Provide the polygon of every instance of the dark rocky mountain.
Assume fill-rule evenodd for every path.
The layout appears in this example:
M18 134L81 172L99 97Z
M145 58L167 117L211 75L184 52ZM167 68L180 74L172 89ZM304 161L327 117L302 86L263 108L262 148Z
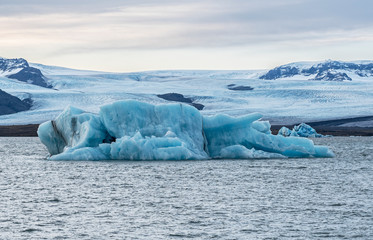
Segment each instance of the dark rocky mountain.
M294 67L283 65L270 70L265 74L261 76L260 75L260 79L270 80L274 80L280 78L292 77L293 76L298 75L300 74L300 70L296 67Z
M317 80L332 81L342 81L347 80L351 81L352 79L345 73L344 73L333 71L328 70L328 71L321 72L317 73L317 74L313 80Z
M16 113L21 111L25 111L30 109L32 105L32 100L30 99L20 100L20 99L5 92L0 89L0 115L4 115Z
M346 80L350 81L353 79L348 75L355 74L361 77L373 77L373 62L365 62L357 63L349 62L333 61L329 60L324 62L312 64L297 63L293 63L285 65L280 66L270 70L265 74L259 77L261 79L270 80L274 80L280 78L285 78L297 76L297 75L302 76L309 77L308 80L336 81L342 81Z
M2 71L5 76L9 78L14 79L31 84L37 85L42 87L51 88L52 86L47 82L47 78L43 75L39 69L32 67L29 66L28 62L24 59L23 58L11 59L0 58L0 74ZM12 71L16 71L16 73L11 73ZM11 74L7 74L8 71Z
M9 78L14 79L43 87L47 88L51 88L52 86L47 83L46 80L45 76L43 75L39 69L31 67L26 67L17 73L10 75L6 76Z

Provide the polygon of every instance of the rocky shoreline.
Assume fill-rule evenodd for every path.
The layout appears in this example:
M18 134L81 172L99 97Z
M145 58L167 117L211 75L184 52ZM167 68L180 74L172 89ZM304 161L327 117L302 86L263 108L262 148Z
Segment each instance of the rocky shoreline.
M37 135L37 131L39 124L30 124L28 125L14 125L4 126L0 126L0 137L36 137Z

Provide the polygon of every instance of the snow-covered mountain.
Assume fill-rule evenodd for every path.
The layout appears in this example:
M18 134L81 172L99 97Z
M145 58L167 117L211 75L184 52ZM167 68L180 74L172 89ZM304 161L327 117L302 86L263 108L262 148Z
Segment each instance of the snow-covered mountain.
M8 78L14 79L43 87L49 88L52 86L48 84L48 83L46 78L39 69L32 67L30 67L28 62L24 59L23 58L11 59L0 58L0 76L4 76Z
M29 67L29 66L28 62L24 59L23 58L11 59L0 58L0 73L5 75L9 75L13 73L18 72L23 69Z
M346 80L350 81L354 78L365 78L373 76L373 61L345 62L328 60L323 62L305 62L293 63L280 66L270 70L259 78L262 79L270 80L291 78L294 79L298 78L312 80L335 81L342 81Z
M78 70L32 63L28 64L26 60L12 60L2 63L0 73L0 89L22 100L32 98L33 104L30 110L13 114L0 116L0 125L38 123L55 118L66 106L71 105L88 111L97 113L102 105L125 99L133 99L155 104L170 103L170 101L179 101L200 107L202 115L211 115L221 113L236 116L254 112L260 112L274 124L289 124L303 122L365 116L373 116L373 78L372 69L368 69L372 62L362 62L346 63L331 61L315 63L294 63L279 67L287 70L281 70L276 80L267 80L263 77L273 70L213 71L206 70L170 71L154 71L127 73L113 73ZM32 68L40 70L40 75L51 88L47 88L27 80L23 81L9 78L9 75L16 74L27 68ZM352 80L345 81L309 81L318 75L324 80L337 76L333 71L341 73L341 78L345 78L344 73Z

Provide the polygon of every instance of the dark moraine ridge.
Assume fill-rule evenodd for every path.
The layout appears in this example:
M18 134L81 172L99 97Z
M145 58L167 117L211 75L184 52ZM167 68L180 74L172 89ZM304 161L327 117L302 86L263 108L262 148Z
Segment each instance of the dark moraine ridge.
M203 109L205 106L201 104L197 103L196 103L190 98L185 97L181 94L177 93L168 93L164 94L161 94L157 95L158 97L168 101L172 101L185 103L190 105L198 109L199 110L203 110Z
M30 124L28 125L14 125L4 126L0 126L0 137L36 137L37 135L37 131L39 124Z
M373 121L373 116L365 116L363 117L359 117L340 119L331 120L312 122L308 122L307 124L313 127L318 127L323 126L327 127L328 126L336 126L348 123L366 121Z
M237 86L236 84L229 84L228 86L227 84L227 88L230 90L237 91L250 91L255 89L249 86L240 86L242 85Z

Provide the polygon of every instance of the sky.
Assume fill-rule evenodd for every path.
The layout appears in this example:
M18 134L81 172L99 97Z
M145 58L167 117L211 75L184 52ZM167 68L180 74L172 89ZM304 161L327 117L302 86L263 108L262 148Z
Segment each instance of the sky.
M152 70L195 69L227 70L266 69L295 61L344 60L373 60L373 1L369 0L201 0L157 0L57 0L0 0L0 56L6 58L25 58L30 62L74 68L105 71L124 72Z

